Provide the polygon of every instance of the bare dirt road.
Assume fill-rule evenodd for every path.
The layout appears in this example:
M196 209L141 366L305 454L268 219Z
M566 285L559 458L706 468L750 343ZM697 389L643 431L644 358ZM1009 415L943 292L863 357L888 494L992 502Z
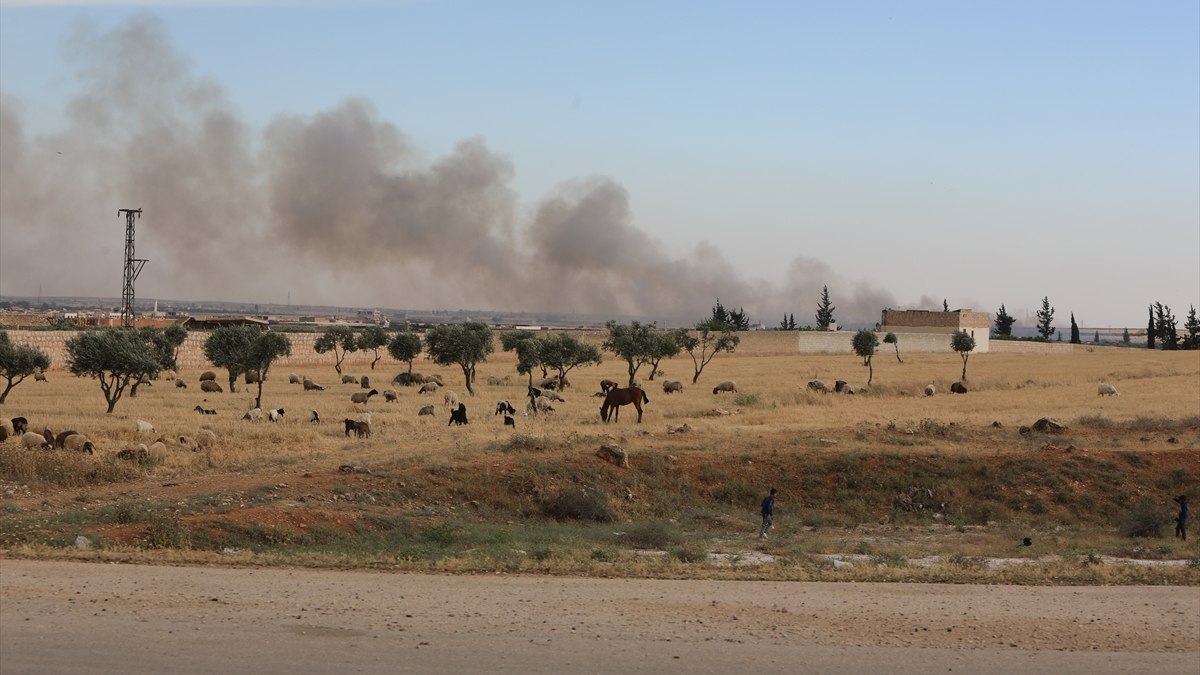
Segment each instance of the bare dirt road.
M1200 669L1200 589L1175 587L1037 587L948 585L631 580L492 576L444 576L355 571L146 566L0 559L0 673L170 673L487 672L889 672L1197 673Z

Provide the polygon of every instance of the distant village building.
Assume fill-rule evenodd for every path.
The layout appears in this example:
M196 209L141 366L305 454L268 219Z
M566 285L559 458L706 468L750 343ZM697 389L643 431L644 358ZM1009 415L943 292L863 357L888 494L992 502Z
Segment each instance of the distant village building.
M987 353L990 349L989 333L991 325L990 313L961 309L949 311L902 310L884 309L876 331L881 343L888 332L896 334L901 352L951 352L951 338L958 330L964 330L974 338L976 343L974 353ZM856 331L850 330L835 331L802 331L797 334L799 351L817 353L853 353L852 339Z
M187 330L211 330L225 326L239 326L248 325L257 326L264 330L268 330L269 324L268 320L246 316L220 316L198 317L193 316L185 319L180 322Z

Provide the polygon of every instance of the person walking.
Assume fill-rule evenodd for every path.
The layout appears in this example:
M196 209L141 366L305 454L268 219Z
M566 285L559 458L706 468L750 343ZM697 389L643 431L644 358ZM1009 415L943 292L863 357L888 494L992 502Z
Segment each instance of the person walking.
M777 488L771 488L768 495L762 500L761 509L762 523L759 535L760 540L767 538L767 531L773 527L772 521L775 497L777 493Z
M1188 503L1186 495L1179 495L1173 499L1179 506L1179 511L1177 516L1176 531L1176 536L1186 541L1186 523L1188 515Z

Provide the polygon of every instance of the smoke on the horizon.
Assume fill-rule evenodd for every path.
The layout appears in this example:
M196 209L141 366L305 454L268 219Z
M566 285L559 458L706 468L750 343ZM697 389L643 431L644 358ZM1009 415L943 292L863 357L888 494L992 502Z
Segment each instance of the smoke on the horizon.
M40 286L48 294L119 294L123 226L117 208L144 208L138 234L138 255L152 259L139 281L139 296L176 297L282 302L287 292L309 304L431 308L489 307L500 310L632 316L684 324L706 315L716 298L771 326L788 311L807 324L823 285L830 286L840 323L874 324L881 308L898 306L889 292L847 278L813 257L796 257L780 280L770 281L737 271L712 243L699 242L680 256L633 222L628 191L608 177L571 179L527 209L511 186L515 167L478 138L464 140L447 155L427 162L401 130L382 118L367 99L346 100L312 116L278 115L262 131L249 127L218 84L194 74L159 19L145 14L106 32L82 25L70 39L66 53L76 66L81 91L68 105L64 130L32 135L20 100L0 97L0 293L31 294Z

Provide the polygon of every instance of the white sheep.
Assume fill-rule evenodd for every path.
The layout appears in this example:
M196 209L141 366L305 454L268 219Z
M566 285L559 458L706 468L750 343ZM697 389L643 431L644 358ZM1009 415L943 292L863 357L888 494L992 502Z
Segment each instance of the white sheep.
M196 432L195 443L197 449L205 449L214 445L216 441L216 436L213 431L206 429L201 429Z
M1119 392L1114 385L1104 382L1100 382L1098 386L1098 395L1103 396L1120 396Z
M663 382L662 388L665 394L670 394L684 391L684 384L680 381L667 380Z
M31 432L25 432L20 437L23 446L27 449L32 449L49 448L51 445L42 434Z
M279 422L284 416L285 412L283 408L277 409L269 409L267 412L267 416L270 422Z
M551 400L544 395L536 398L534 402L536 411L541 412L553 412L554 410Z
M155 433L155 428L151 423L144 420L138 419L136 422L136 429L137 433Z
M924 389L924 396L934 396L936 393L936 387L932 384L928 384Z
M66 450L77 452L85 452L88 454L93 454L95 450L94 444L85 436L81 434L72 434L64 439L63 446Z
M443 395L444 405L448 407L457 407L458 403L458 398L456 392L450 390L446 390Z
M427 382L421 386L418 391L419 394L430 393L436 392L440 386L440 385L435 382Z
M263 418L263 409L256 407L247 411L243 416L242 420L253 421L261 421Z
M149 447L149 451L155 454L160 457L165 454L166 450L166 445L161 438L153 443Z
M552 390L547 390L543 392L543 397L551 400L557 402L565 402L565 398L561 394L556 391Z

